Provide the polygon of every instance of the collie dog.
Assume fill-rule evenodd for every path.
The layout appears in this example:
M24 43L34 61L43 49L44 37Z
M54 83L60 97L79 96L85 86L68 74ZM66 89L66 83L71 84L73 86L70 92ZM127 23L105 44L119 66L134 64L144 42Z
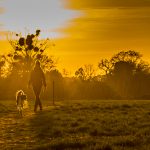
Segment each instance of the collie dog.
M23 114L23 110L27 108L28 108L28 103L26 94L21 90L20 90L16 92L16 101L17 109L19 113L19 114L22 118Z

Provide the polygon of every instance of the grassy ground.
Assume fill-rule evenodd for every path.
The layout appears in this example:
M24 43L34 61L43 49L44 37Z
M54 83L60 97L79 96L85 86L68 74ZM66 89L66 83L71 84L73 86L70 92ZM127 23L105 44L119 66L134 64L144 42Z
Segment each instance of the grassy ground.
M33 105L27 110L25 111L23 119L19 117L16 111L15 102L5 101L1 102L0 107L0 149L10 149L19 150L23 149L52 150L76 149L107 150L150 150L150 101L116 101L118 100L102 101L94 100L92 101L83 100L79 101L66 101L57 103L56 106L48 106L48 102L44 102L45 107L46 106L42 112L33 113Z

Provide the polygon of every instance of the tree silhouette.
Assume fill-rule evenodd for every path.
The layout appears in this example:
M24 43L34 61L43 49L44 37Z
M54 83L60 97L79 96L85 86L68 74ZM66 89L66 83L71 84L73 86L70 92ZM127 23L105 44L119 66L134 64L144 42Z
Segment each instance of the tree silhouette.
M122 51L116 54L109 60L105 59L101 60L99 64L98 65L99 69L105 72L105 78L104 78L108 85L109 85L119 93L120 97L125 98L129 97L129 95L132 96L134 92L134 96L135 95L138 93L133 91L137 90L135 91L140 91L143 83L142 82L146 81L143 79L148 77L147 76L149 73L150 67L149 69L149 64L145 63L142 59L142 55L138 52L130 50L128 51ZM138 80L138 84L137 82Z
M135 67L141 63L141 62L143 63L141 59L142 55L138 52L131 50L127 51L122 51L114 55L110 60L106 59L102 59L99 63L98 66L100 70L104 71L106 75L111 74L113 71L116 65L116 63L121 62L128 62L129 64L133 63L131 64L135 64Z
M44 40L39 39L40 34L41 32L40 30L36 30L35 34L31 34L29 32L28 34L24 36L20 33L21 34L10 33L8 36L8 40L11 45L13 49L13 52L9 53L7 56L7 61L13 66L10 68L17 68L17 69L20 73L25 72L30 72L31 68L32 70L33 65L36 60L39 60L44 68L45 72L46 71L52 70L50 69L54 67L54 62L51 57L50 57L44 53L46 49L47 49L51 46L50 43L51 42L48 38Z
M101 70L107 75L110 73L113 67L113 64L111 63L112 62L106 59L102 59L98 64L99 69Z
M94 76L95 71L93 67L93 65L89 64L88 65L84 65L84 67L79 68L75 73L76 77L77 77L82 80L91 80Z
M138 63L141 59L142 55L140 53L133 50L128 50L130 51L122 51L116 54L111 58L110 62L113 64L116 64L114 63L122 61L127 62Z
M4 72L3 73L3 68L5 64L5 58L2 54L0 57L0 77L2 77L2 76Z
M86 79L85 78L85 73L83 68L82 67L78 69L75 73L76 77L82 80Z

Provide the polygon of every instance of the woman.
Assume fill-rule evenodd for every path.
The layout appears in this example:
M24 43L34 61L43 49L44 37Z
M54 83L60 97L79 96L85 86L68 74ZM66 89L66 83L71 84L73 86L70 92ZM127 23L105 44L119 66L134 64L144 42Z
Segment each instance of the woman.
M29 86L32 85L33 89L36 99L34 109L35 113L37 110L38 104L40 108L40 110L42 110L42 104L40 100L40 95L43 84L46 89L46 84L45 77L44 73L40 65L40 62L38 61L36 61L34 69L32 70L29 82Z

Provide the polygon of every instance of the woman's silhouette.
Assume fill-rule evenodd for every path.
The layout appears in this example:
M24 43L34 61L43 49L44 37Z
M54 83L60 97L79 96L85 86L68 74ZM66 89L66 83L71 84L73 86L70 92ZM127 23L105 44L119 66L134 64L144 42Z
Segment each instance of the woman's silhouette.
M41 111L42 109L42 104L40 100L40 95L43 84L46 89L46 82L44 73L40 65L40 62L38 61L36 61L35 66L31 73L29 82L29 86L32 85L33 89L36 99L34 109L35 113L37 110L38 105L40 108Z

